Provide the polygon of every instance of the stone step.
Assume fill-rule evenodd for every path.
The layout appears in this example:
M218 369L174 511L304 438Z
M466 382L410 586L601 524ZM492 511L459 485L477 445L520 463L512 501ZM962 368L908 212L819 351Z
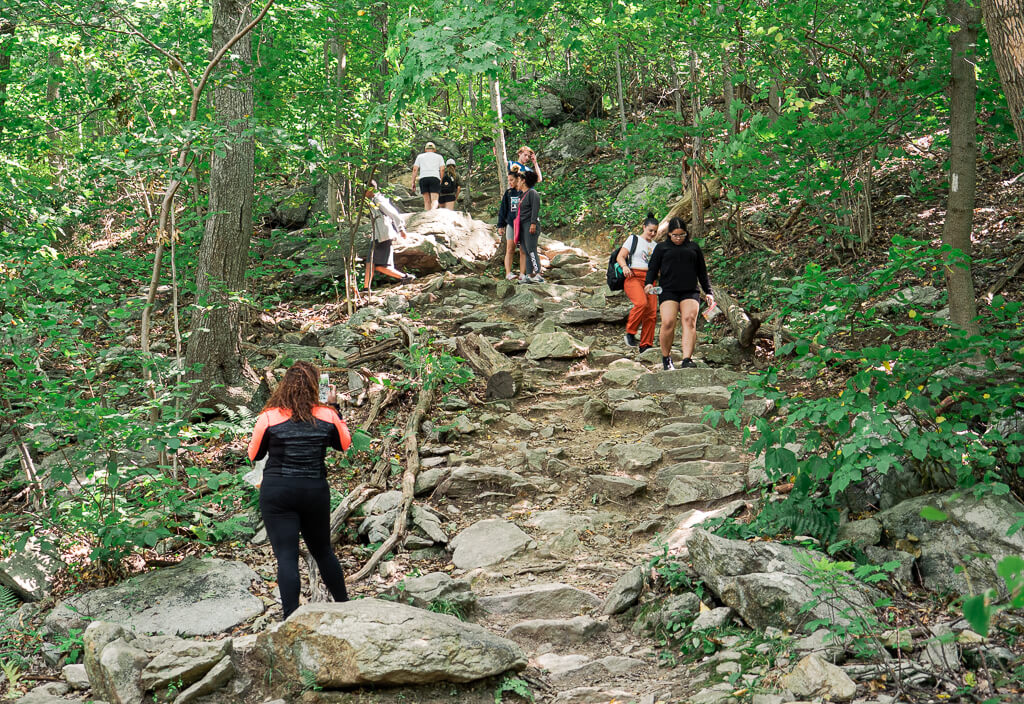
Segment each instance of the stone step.
M671 481L664 501L667 506L677 506L697 501L708 501L720 499L745 490L746 486L746 479L744 474L738 475L701 475L693 476L685 475L675 476Z
M706 460L692 460L678 463L664 467L658 471L655 477L655 482L663 487L669 485L674 478L680 476L694 477L699 476L710 477L713 482L716 477L723 477L740 474L745 484L745 480L748 464L740 462L721 462Z
M535 647L541 644L550 644L559 645L585 643L591 640L595 636L608 628L607 622L599 621L587 616L578 616L568 619L533 619L517 623L508 629L507 637L518 642L526 642Z
M573 616L597 607L602 603L600 598L590 592L561 583L543 583L520 588L487 596L478 597L476 604L478 609L486 613L499 615L508 614L526 616L534 616L541 614L552 616Z

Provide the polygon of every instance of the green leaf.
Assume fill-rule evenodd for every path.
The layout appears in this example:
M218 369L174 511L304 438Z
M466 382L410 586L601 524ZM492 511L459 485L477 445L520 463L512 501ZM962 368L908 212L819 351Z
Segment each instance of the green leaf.
M989 629L991 614L991 608L987 603L986 595L976 595L965 600L963 604L963 614L973 630L981 636L986 637Z
M931 521L944 521L948 519L948 515L935 507L929 506L923 506L920 512L920 516L925 519Z

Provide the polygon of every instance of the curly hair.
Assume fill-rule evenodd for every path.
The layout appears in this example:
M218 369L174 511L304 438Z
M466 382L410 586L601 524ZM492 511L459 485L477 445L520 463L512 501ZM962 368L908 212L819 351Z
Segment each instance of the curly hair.
M273 408L291 412L292 420L313 423L313 407L319 405L319 370L315 365L304 361L297 361L290 367L264 407L264 411Z

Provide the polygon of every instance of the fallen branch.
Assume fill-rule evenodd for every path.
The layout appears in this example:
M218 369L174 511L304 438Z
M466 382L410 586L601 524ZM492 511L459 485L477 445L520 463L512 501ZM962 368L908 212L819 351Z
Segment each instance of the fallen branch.
M30 487L34 489L35 494L32 503L34 509L47 508L47 503L45 493L39 478L29 450L22 437L20 432L12 420L11 424L11 431L18 449L21 463ZM14 419L14 412L9 400L5 397L2 402L11 419Z
M1024 265L1024 256L1022 256L1016 262L1008 271L1008 272L994 283L987 291L985 295L985 300L990 303L993 297L1000 292L1007 283L1018 274Z
M471 333L456 339L457 354L486 382L485 397L487 401L512 398L518 395L522 388L523 373L508 357L497 351L493 347L481 334Z
M362 580L374 569L379 561L394 548L404 536L407 529L409 514L415 491L415 483L420 467L417 436L420 424L433 402L437 390L431 385L427 385L421 390L419 398L406 426L405 439L406 467L402 480L402 502L391 535L374 553L363 567L351 577L349 581L356 582Z
M721 304L723 310L741 346L747 348L752 346L754 337L761 324L760 318L751 318L735 299L721 289L717 289L715 296L716 301Z

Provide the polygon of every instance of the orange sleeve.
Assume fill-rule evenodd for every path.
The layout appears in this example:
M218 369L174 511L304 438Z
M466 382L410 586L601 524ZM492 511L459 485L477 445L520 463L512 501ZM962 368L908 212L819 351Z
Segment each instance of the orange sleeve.
M336 420L334 422L335 427L337 428L342 450L348 450L351 445L351 435L346 423L340 416L336 416Z
M254 428L253 435L248 446L248 456L251 461L257 461L260 448L263 441L266 430L269 426L269 415L266 413L261 413Z
M337 444L332 442L331 445L334 449L347 450L351 444L351 436L346 423L340 416L337 410L328 406L315 406L313 410L313 415L318 418L326 422L333 424L337 432Z

